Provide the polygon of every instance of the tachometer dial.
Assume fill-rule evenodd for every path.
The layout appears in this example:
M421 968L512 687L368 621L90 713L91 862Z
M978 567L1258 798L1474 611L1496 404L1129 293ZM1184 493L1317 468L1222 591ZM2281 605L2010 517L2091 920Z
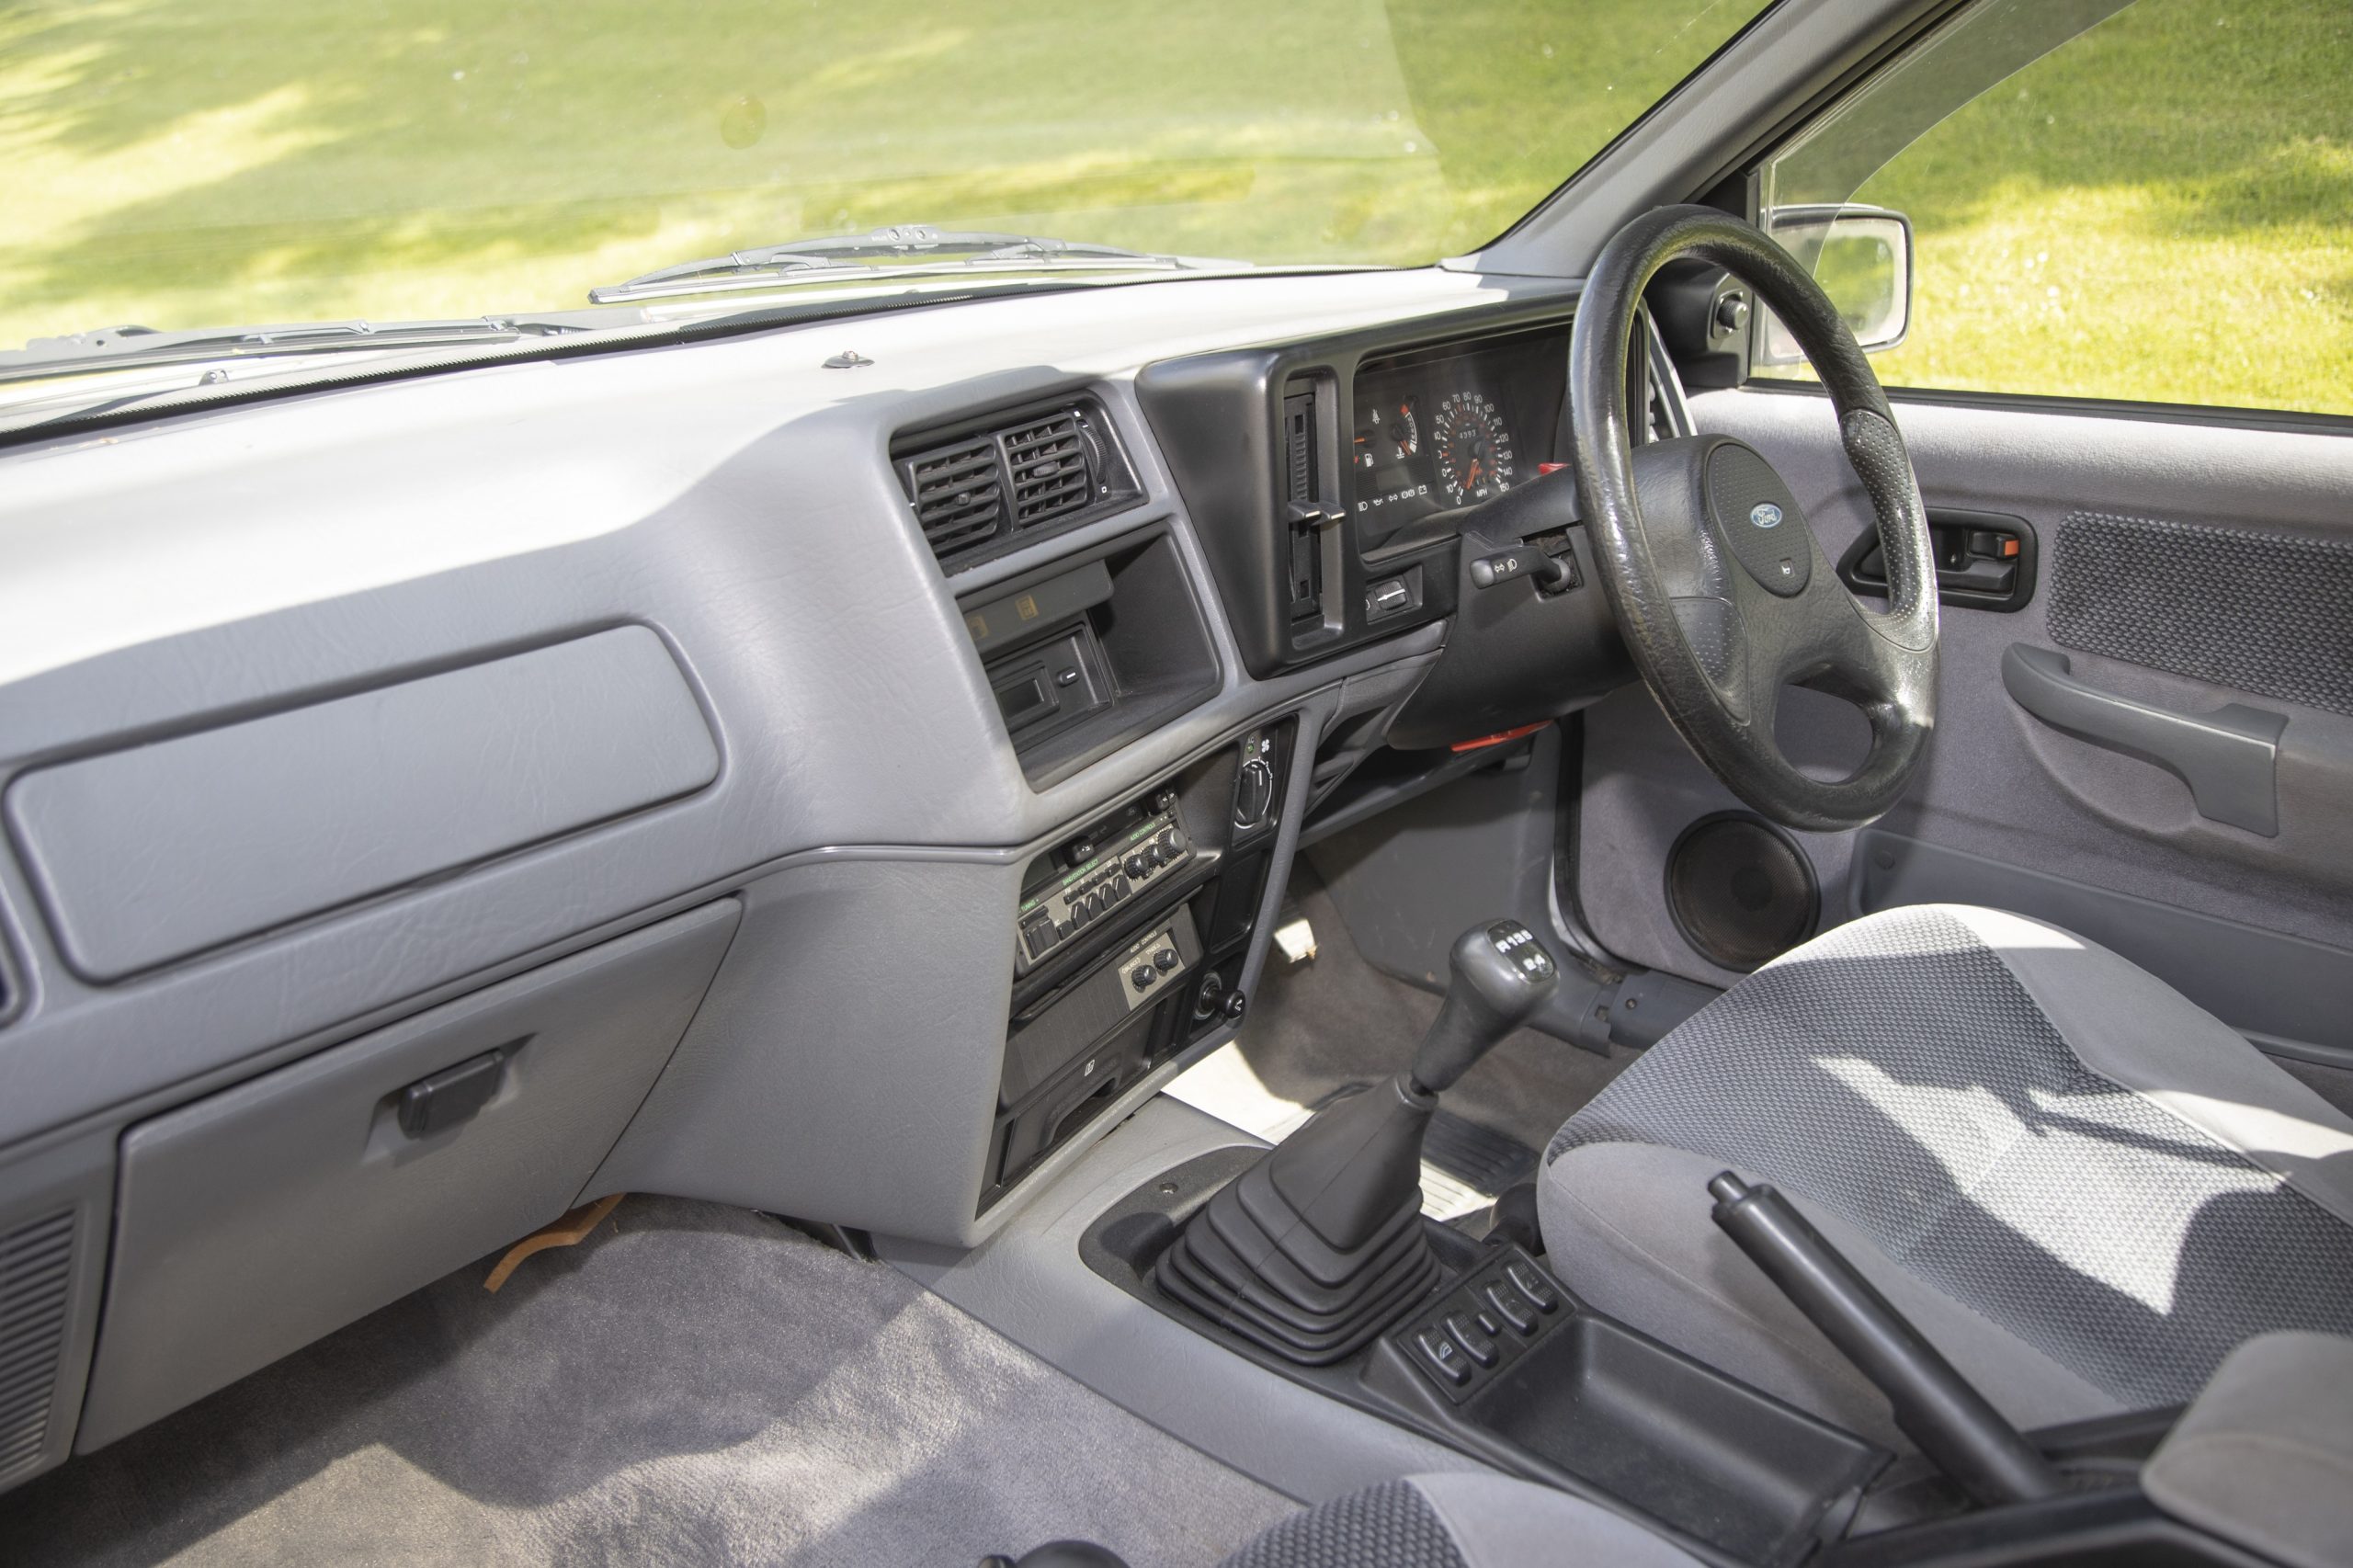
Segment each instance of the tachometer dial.
M1482 501L1508 489L1516 479L1516 460L1512 439L1498 412L1482 393L1458 391L1442 400L1431 424L1431 437L1436 448L1436 466L1443 492L1449 505L1461 506Z

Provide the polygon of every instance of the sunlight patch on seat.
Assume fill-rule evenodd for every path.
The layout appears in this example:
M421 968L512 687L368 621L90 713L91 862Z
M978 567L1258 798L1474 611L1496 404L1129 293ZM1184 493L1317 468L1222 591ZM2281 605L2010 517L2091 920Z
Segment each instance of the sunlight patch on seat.
M2029 1087L2024 1107L2012 1106L1984 1086L1898 1083L1875 1062L1853 1058L1824 1058L1815 1064L1869 1104L1944 1167L1961 1201L1970 1204L2068 1268L2164 1315L2172 1312L2189 1234L2206 1206L2229 1194L2273 1192L2280 1180L2253 1165L2229 1159L2206 1160L2203 1141L2182 1140L2181 1155L2198 1160L2202 1199L2181 1204L2150 1203L2134 1208L2121 1221L2110 1204L2077 1201L2075 1192L2020 1173L2020 1165L2075 1171L2089 1187L2143 1187L2151 1164L2172 1156L2148 1146L2148 1135L2117 1114L2133 1097L2120 1090L2070 1095Z

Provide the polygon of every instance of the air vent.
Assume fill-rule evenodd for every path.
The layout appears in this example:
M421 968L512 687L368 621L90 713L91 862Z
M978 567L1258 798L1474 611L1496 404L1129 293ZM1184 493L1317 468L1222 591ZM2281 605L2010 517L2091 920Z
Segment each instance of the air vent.
M943 564L972 558L1016 537L1095 515L1136 497L1137 489L1097 404L1086 401L1038 411L945 444L896 454L896 467L926 540Z
M1288 469L1287 500L1301 505L1314 500L1315 454L1313 449L1314 394L1312 391L1287 394L1284 401L1284 435Z
M1086 507L1094 496L1093 469L1075 413L1065 412L1006 432L1003 437L1007 468L1013 486L1013 528L1017 531L1037 527Z
M996 441L992 437L917 458L908 464L908 483L918 522L936 556L943 558L961 549L996 535L1004 517L1003 488Z
M0 1484L38 1467L45 1450L52 1399L64 1343L74 1234L74 1214L68 1210L0 1233Z

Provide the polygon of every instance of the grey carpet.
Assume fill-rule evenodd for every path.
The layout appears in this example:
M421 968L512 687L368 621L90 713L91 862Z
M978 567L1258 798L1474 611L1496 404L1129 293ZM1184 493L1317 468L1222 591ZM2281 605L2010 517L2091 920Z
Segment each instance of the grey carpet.
M1237 1043L1243 1056L1267 1088L1296 1103L1314 1105L1345 1084L1374 1082L1404 1068L1440 1006L1439 996L1381 972L1362 957L1323 885L1302 861L1290 891L1297 908L1311 920L1320 949L1314 960L1287 967L1279 952L1272 954ZM1607 1059L1531 1028L1513 1032L1444 1096L1445 1108L1540 1151L1569 1115L1598 1093L1638 1053L1617 1047Z
M1018 1553L1058 1535L1098 1540L1142 1568L1211 1564L1295 1506L1113 1405L883 1266L859 1264L759 1215L707 1205L632 1197L586 1244L532 1256L496 1297L480 1288L490 1260L453 1275L178 1415L0 1498L0 1556L11 1564L334 1563L949 1565L968 1568L988 1551Z

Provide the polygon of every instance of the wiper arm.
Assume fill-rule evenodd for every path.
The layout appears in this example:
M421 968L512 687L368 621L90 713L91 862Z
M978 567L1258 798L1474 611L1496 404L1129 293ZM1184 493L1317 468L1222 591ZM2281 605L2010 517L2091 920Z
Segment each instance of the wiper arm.
M948 232L921 224L881 227L863 235L830 236L757 247L658 269L620 284L590 290L591 303L604 305L658 296L865 278L932 277L982 270L1048 271L1240 267L1245 263L1212 262L1048 237L983 232ZM912 261L923 256L955 256L953 263ZM875 267L869 261L893 261L913 264Z
M581 324L523 316L486 316L465 319L376 324L360 320L234 328L160 331L140 326L120 326L30 341L23 350L0 352L0 383L45 378L84 370L363 349L376 351L552 335L584 329Z

